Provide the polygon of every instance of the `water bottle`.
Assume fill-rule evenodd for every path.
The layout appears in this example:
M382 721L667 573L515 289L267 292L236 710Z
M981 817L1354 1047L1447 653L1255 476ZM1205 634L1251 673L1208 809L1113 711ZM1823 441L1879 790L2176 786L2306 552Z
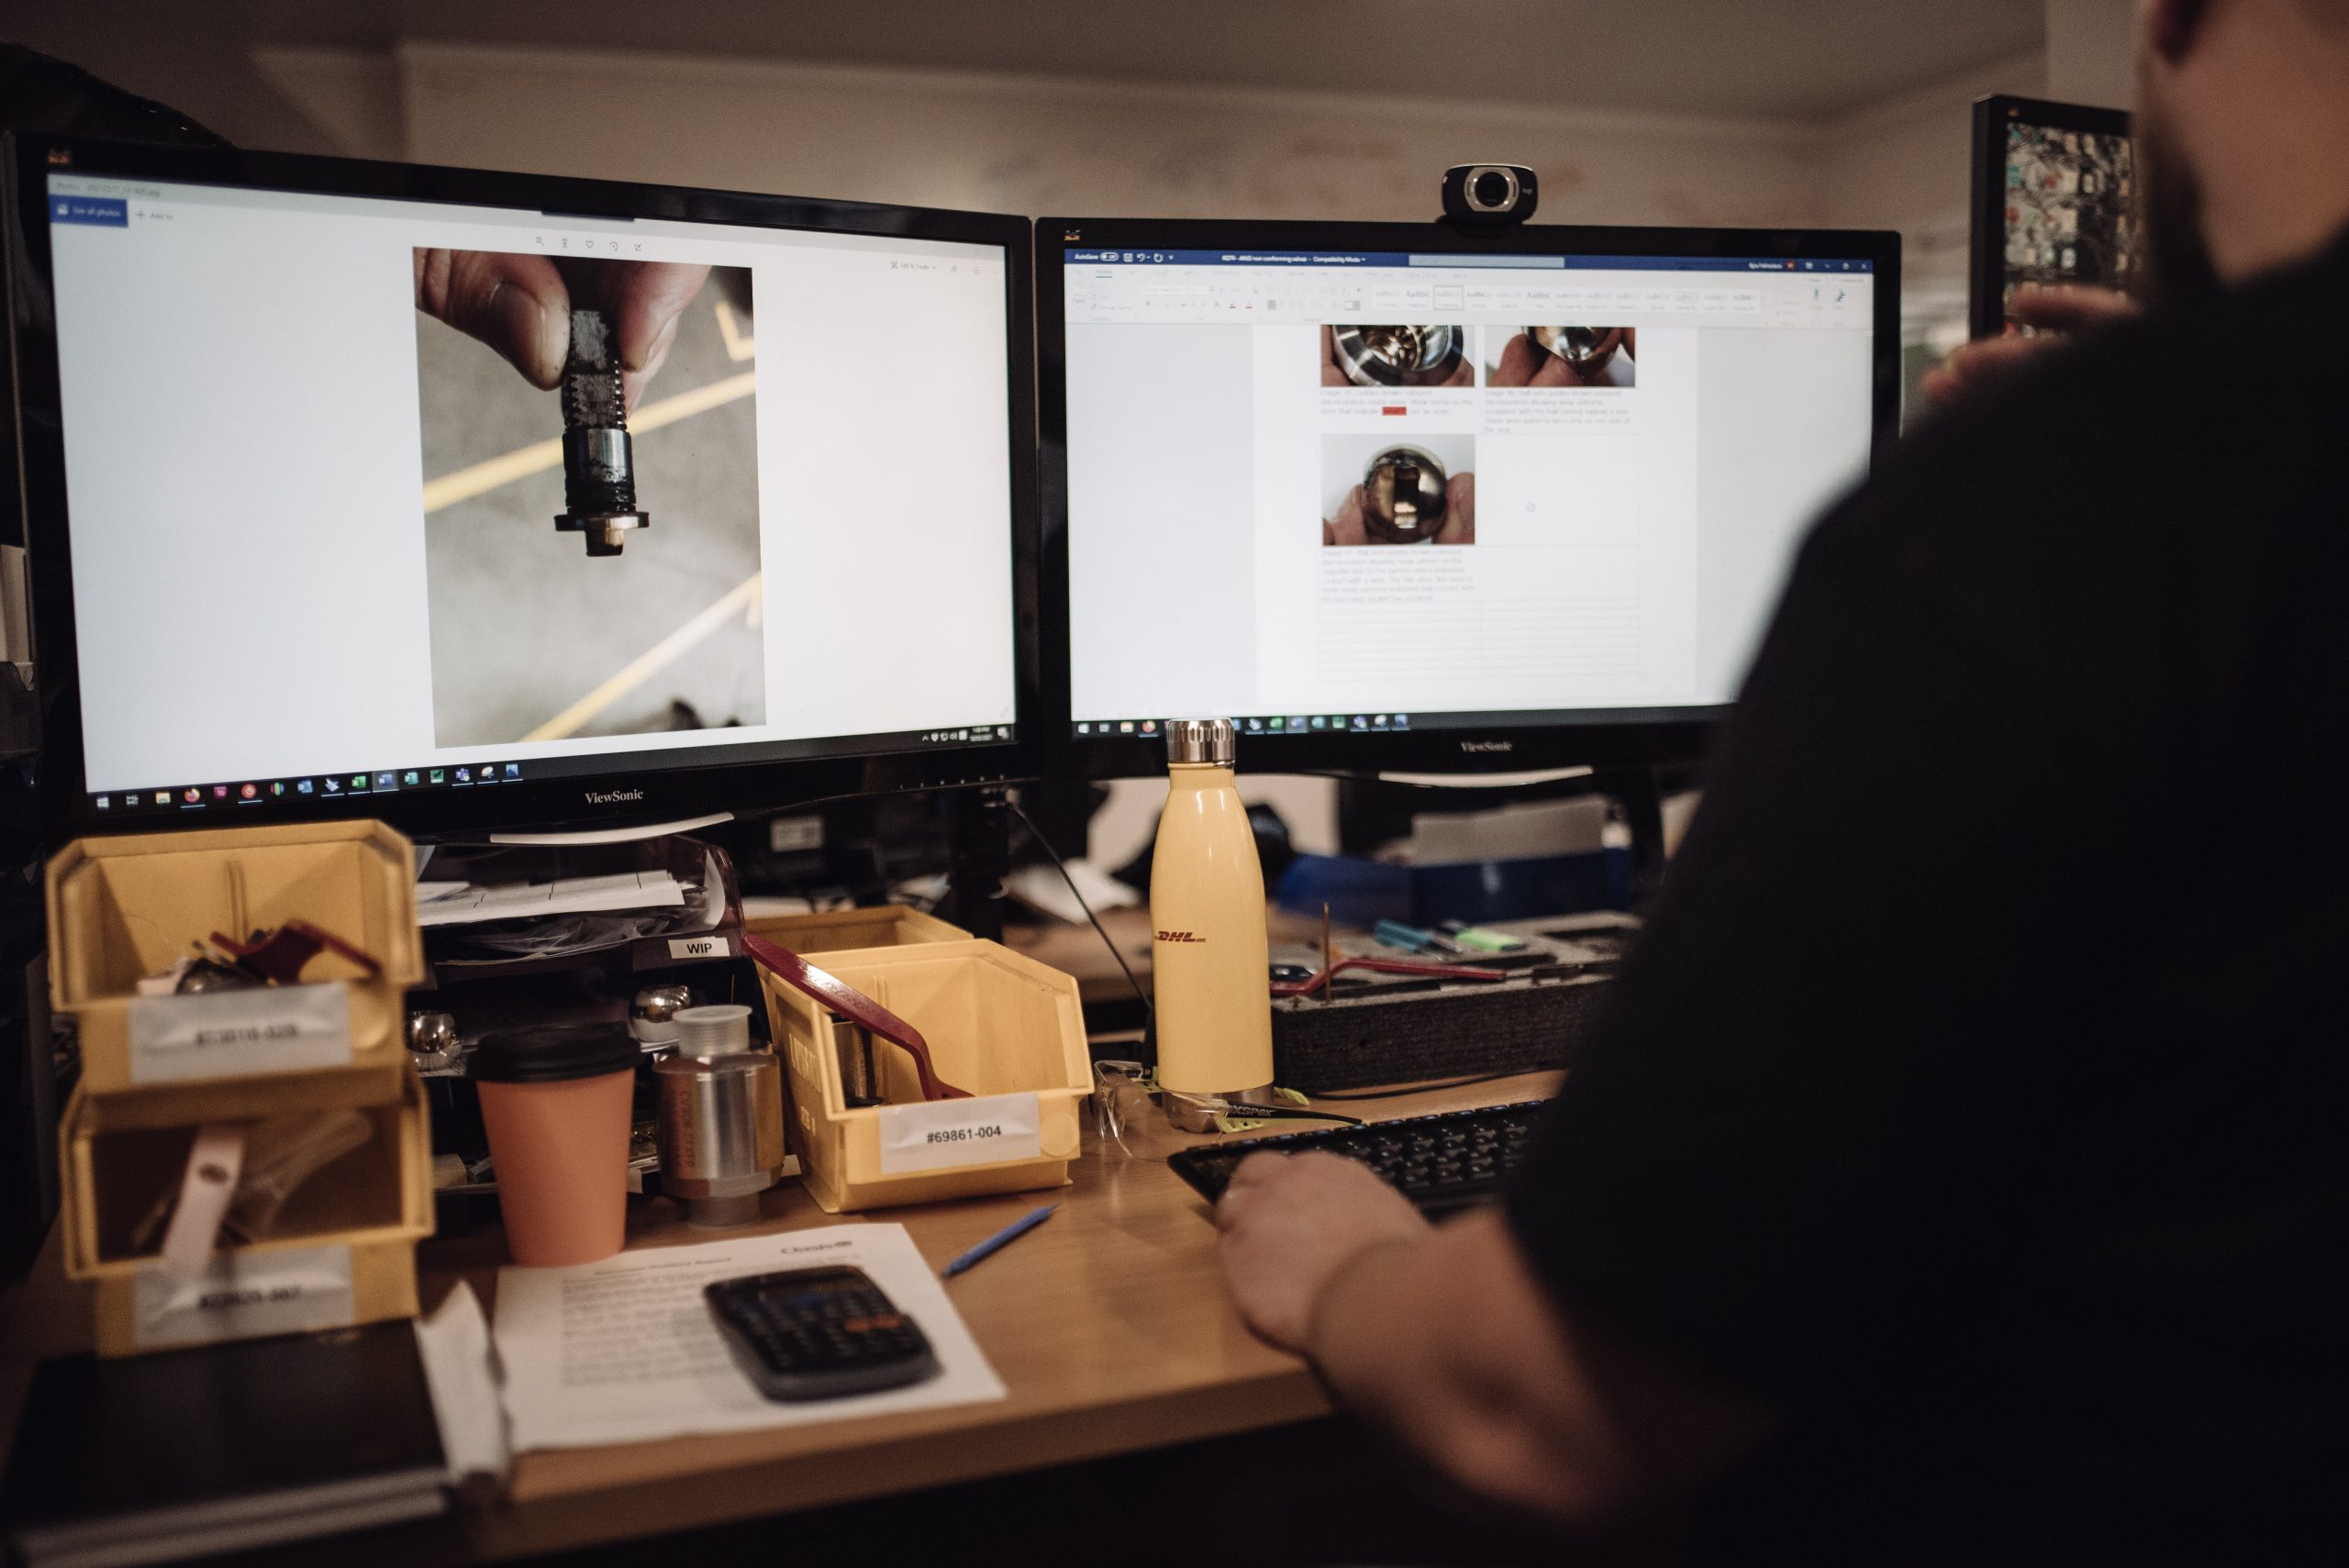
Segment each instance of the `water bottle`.
M1268 1095L1274 1074L1265 906L1262 871L1246 808L1235 789L1233 726L1225 719L1171 720L1166 728L1171 789L1155 840L1151 883L1158 1084L1177 1095L1262 1100Z

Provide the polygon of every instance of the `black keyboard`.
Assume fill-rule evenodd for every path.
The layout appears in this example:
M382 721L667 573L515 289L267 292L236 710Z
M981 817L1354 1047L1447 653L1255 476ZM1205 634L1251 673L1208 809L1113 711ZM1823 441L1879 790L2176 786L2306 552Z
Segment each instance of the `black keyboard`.
M1548 1103L1537 1100L1349 1127L1230 1140L1180 1151L1168 1160L1174 1171L1211 1203L1219 1197L1238 1163L1252 1153L1267 1151L1289 1153L1327 1151L1363 1162L1412 1200L1423 1212L1436 1213L1473 1205L1496 1196L1529 1146L1530 1135Z

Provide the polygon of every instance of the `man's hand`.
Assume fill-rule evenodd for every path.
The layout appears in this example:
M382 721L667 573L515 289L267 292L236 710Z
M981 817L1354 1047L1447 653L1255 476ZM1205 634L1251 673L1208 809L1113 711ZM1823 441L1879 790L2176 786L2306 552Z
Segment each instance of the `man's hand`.
M1220 1233L1219 1253L1235 1305L1252 1330L1279 1348L1300 1351L1307 1342L1316 1305L1332 1277L1371 1247L1425 1237L1431 1228L1408 1200L1361 1162L1321 1152L1293 1156L1262 1152L1240 1163L1214 1212Z
M564 261L538 255L420 249L414 255L417 307L496 350L533 385L551 390L558 383L569 349L571 310L574 301L615 313L628 406L632 407L674 343L680 318L707 279L708 266L684 263Z
M2134 316L2139 308L2128 295L2099 286L2030 284L2018 287L2009 305L2009 314L2016 320L2038 329L2043 335L1987 338L1962 345L1920 381L1920 390L1929 402L1943 406L2002 378L2020 364L2027 363L2070 334Z
M1537 346L1528 334L1520 331L1509 339L1488 382L1492 387L1571 387L1586 384L1565 360Z

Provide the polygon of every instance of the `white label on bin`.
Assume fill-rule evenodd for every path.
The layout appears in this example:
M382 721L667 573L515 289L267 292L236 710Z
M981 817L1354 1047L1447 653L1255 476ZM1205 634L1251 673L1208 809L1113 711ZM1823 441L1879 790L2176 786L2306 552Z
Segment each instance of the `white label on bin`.
M669 954L673 960L684 961L733 956L729 940L723 935L712 934L704 936L669 939L667 944Z
M159 1263L142 1267L134 1278L134 1342L142 1350L319 1329L350 1323L355 1313L351 1251L345 1244L269 1251L229 1251L215 1253L204 1273L190 1278Z
M128 1008L129 1068L133 1084L152 1084L346 1065L351 1059L347 987L340 982L135 998Z
M880 1171L890 1175L996 1163L1040 1157L1041 1105L1038 1094L1028 1093L885 1106L878 1111Z

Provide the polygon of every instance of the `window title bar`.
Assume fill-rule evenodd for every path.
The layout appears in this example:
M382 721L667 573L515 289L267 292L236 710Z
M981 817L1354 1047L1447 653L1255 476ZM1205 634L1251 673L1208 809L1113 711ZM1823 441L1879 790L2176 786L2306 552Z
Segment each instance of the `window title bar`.
M1064 253L1067 264L1286 267L1303 269L1352 267L1462 269L1727 272L1872 272L1872 261L1863 259L1583 255L1433 254L1397 252L1263 251L1201 250L1138 250L1067 247Z

